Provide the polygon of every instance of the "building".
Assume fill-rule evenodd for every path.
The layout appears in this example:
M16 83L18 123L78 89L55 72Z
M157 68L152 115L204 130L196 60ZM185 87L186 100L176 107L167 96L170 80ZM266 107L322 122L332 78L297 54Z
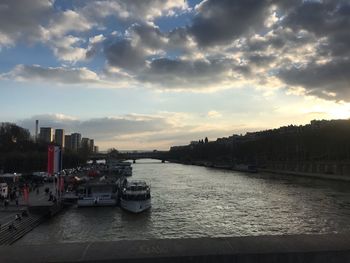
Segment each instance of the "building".
M79 133L72 133L71 136L71 149L77 151L81 146L81 134Z
M94 151L92 152L97 153L99 152L99 150L98 146L94 146Z
M81 140L81 148L89 149L90 139L88 138L83 137Z
M90 152L94 152L94 140L92 139L86 138L82 138L81 143L81 148L85 148L86 149Z
M65 142L64 147L67 149L72 149L71 136L72 135L65 135L64 138L65 138Z
M55 144L59 145L57 146L65 147L65 133L64 129L56 129L55 132Z
M39 141L38 140L38 134L39 120L36 120L35 123L35 142Z
M89 146L89 150L90 152L94 152L94 139L90 139Z
M40 130L40 139L42 142L51 143L53 140L53 129L50 127L41 127Z

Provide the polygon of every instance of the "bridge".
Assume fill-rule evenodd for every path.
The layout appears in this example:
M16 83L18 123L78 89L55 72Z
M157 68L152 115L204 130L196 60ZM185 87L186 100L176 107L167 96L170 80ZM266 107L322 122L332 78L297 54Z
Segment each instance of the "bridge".
M159 160L163 162L167 160L167 155L168 151L146 151L142 152L138 151L134 151L130 152L122 152L114 153L116 152L106 153L94 153L89 156L89 159L94 160L99 160L106 159L104 160L113 159L128 160L132 160L135 162L139 159L155 159Z

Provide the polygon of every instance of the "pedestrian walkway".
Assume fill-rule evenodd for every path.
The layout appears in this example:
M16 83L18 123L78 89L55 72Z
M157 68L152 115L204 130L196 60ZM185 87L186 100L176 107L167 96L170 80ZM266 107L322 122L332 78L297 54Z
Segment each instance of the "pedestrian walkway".
M47 183L38 188L30 192L26 201L23 195L19 196L18 203L14 200L10 201L8 206L6 207L2 204L0 211L0 245L10 245L30 231L42 222L49 215L57 212L61 206L56 204L51 200L49 200L50 196L50 191L54 196L55 192L55 187L53 183ZM16 215L22 215L23 212L29 216L21 216L21 218L16 220ZM46 192L45 189L49 189Z
M13 212L22 210L27 208L28 204L30 206L48 206L52 205L52 201L49 201L49 194L45 193L45 189L48 188L54 195L55 191L55 188L53 183L46 183L38 188L39 192L35 190L34 190L30 192L29 193L28 201L25 200L23 194L19 196L18 201L18 207L15 200L9 201L9 203L8 207L5 207L2 202L1 204L0 209L0 212L7 211L13 211Z

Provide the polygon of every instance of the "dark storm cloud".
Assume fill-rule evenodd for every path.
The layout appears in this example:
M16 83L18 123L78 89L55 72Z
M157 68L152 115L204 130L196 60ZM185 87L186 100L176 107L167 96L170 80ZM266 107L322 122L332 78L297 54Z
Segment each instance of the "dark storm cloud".
M204 46L227 43L239 37L250 30L256 30L260 28L263 23L266 16L270 1L266 0L247 0L243 1L237 0L208 0L201 3L198 8L198 12L194 19L192 24L189 28L189 32L195 37L199 45Z
M310 63L304 67L298 68L293 67L293 68L281 70L279 76L283 81L289 85L296 86L301 86L307 89L307 93L328 99L345 100L349 100L350 96L350 60L341 60L339 61L334 61L324 64L319 65L314 63Z

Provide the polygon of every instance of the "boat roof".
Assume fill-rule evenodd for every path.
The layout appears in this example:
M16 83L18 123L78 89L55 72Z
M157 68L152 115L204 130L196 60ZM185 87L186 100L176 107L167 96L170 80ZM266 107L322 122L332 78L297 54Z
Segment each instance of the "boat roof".
M127 181L127 185L130 186L147 186L147 185L146 181L142 180L130 180L132 181Z

